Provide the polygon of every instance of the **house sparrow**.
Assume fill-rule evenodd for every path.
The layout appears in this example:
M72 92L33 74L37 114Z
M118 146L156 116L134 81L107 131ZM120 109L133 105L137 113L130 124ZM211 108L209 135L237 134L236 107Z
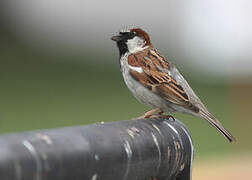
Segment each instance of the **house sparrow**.
M143 115L142 118L151 118L154 113L159 112L160 116L164 112L169 112L167 113L176 112L190 114L194 116L202 118L206 120L227 138L231 142L235 141L235 139L208 110L195 93L174 65L158 51L153 46L147 33L139 28L128 28L120 31L118 35L112 37L111 40L115 41L119 49L120 59L120 67L125 82L127 86L136 98L141 102L154 108Z

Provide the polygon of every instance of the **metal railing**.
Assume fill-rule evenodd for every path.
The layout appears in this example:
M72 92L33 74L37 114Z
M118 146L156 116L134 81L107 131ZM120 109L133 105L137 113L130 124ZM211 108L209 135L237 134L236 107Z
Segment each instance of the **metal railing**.
M133 120L105 123L100 123L84 126L70 127L48 130L43 130L13 134L9 134L0 136L0 179L3 180L148 180L152 179L163 180L190 180L193 155L193 147L191 138L188 131L184 125L177 120L155 119L145 119L141 120Z

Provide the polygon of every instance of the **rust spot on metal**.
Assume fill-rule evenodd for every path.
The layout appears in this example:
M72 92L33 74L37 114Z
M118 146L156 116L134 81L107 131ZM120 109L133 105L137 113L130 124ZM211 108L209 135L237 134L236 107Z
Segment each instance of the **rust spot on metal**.
M92 177L92 180L96 180L98 175L96 174L95 173Z
M100 158L98 154L95 154L94 157L95 160L98 161L100 160Z
M185 165L184 163L181 165L179 170L182 171L184 169Z
M167 153L168 163L172 162L171 161L171 150L169 146L167 147L168 149Z
M46 143L46 144L50 145L54 144L53 143L51 139L48 135L38 133L37 136L37 137Z
M132 127L126 130L129 135L133 138L138 134L139 134L140 131L135 127Z

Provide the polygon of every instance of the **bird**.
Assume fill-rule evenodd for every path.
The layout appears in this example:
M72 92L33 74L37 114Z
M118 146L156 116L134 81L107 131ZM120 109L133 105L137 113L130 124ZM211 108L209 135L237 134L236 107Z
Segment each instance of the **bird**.
M147 112L139 118L150 118L161 115L165 112L170 113L178 112L179 113L188 114L204 119L213 126L230 142L236 141L233 135L226 129L222 125L206 107L199 98L179 71L172 62L158 51L152 44L148 33L139 27L128 27L122 29L115 35L111 37L111 40L115 41L119 51L119 63L123 78L128 88L139 101L144 104L153 108L153 109Z

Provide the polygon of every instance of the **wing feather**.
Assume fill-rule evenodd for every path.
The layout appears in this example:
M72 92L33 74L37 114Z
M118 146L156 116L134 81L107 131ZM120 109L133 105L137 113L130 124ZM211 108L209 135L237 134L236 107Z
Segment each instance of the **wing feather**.
M128 65L136 67L141 67L144 72L137 72L132 69L130 71L131 76L138 81L144 86L165 99L175 104L180 104L178 105L186 106L191 105L189 102L189 98L187 94L181 85L168 73L171 67L171 63L162 56L154 49L146 49L139 53L132 55L128 56Z

